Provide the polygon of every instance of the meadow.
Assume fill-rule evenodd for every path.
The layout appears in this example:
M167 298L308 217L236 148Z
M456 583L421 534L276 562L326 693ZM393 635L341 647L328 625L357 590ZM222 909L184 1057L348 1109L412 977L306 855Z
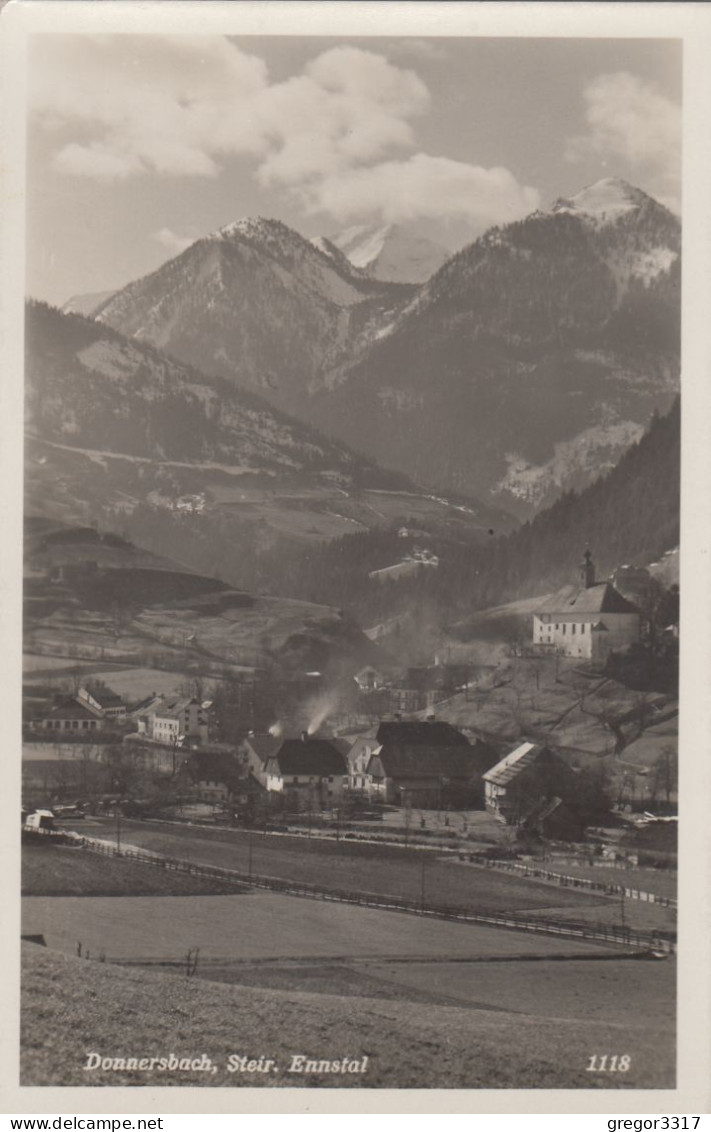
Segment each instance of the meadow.
M382 896L395 896L419 902L424 891L426 900L464 911L533 911L555 905L564 910L560 918L575 919L582 908L603 909L611 904L610 898L581 890L560 888L501 872L471 867L455 867L451 859L433 851L341 840L341 841L193 827L126 820L123 824L125 842L168 856L247 872L251 856L253 874ZM88 820L75 826L80 833L115 841L114 823L108 820Z
M635 1010L637 996L632 996L623 1022L585 1015L589 995L581 994L579 1016L542 1017L524 998L521 1009L478 1007L400 1000L379 995L361 998L219 983L132 968L123 968L67 956L28 943L23 949L21 1085L168 1086L297 1086L383 1088L666 1088L674 1086L673 1022L655 1023ZM83 1069L90 1050L106 1057L208 1057L215 1072L112 1071L88 1073ZM288 1072L293 1054L314 1058L369 1057L365 1076L315 1076ZM226 1068L231 1053L274 1058L275 1070L268 1074L230 1074ZM629 1055L629 1069L623 1073L592 1073L587 1070L592 1055L603 1051ZM500 964L504 980L510 965Z

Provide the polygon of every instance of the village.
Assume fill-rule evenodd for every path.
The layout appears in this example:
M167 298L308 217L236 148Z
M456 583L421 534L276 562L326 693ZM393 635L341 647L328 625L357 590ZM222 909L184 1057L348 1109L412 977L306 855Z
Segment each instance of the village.
M91 814L119 813L132 818L160 818L247 828L308 830L309 835L462 846L486 854L548 856L555 845L580 859L674 866L675 854L669 823L676 813L675 698L669 692L628 690L610 677L618 657L643 650L653 630L666 661L678 650L678 623L651 627L644 614L650 572L626 565L609 580L597 581L589 549L581 562L578 580L536 604L525 630L486 663L438 654L429 666L366 665L337 683L323 681L319 672L305 672L287 711L277 689L255 714L253 689L185 679L179 694L151 691L137 701L118 694L98 675L74 675L74 688L32 705L26 719L23 770L23 821L52 825Z

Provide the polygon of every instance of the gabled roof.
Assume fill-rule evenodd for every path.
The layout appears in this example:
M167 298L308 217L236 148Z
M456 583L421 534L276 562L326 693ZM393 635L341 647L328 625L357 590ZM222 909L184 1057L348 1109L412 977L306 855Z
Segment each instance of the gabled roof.
M442 747L469 746L468 740L456 727L444 721L434 720L401 721L381 721L376 734L376 741L382 745Z
M634 613L638 612L637 608L619 593L611 583L603 582L587 587L567 585L541 603L534 612L556 614L565 620L565 614Z
M483 775L485 781L497 786L505 786L527 768L534 764L547 748L539 744L525 742L510 752Z
M139 715L144 714L163 703L165 697L161 694L154 693L133 705L128 708L127 714L132 715Z
M278 751L269 761L276 763L281 774L319 776L342 775L347 773L346 759L329 740L308 737L304 739L288 739L283 741Z
M275 736L268 733L256 733L245 736L244 741L264 765L269 758L277 752L283 741L281 737Z
M104 709L123 706L123 700L119 695L107 687L96 687L88 684L82 689L87 693Z
M175 697L171 699L162 701L156 708L155 714L162 718L170 718L175 719L182 715L187 707L193 704L202 706L198 700L193 697Z
M80 702L72 697L67 697L57 703L47 712L37 718L56 720L100 720L102 716L100 712L86 704Z

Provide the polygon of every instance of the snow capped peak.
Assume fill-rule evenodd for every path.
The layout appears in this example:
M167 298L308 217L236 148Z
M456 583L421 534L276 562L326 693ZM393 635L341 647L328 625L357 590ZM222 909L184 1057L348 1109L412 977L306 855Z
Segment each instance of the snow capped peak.
M380 226L354 225L330 238L331 242L345 254L353 265L359 268L366 268L372 264L380 254L387 237L392 230L390 225Z
M242 237L250 239L268 238L276 234L283 234L287 229L280 221L262 217L243 217L222 227L212 234L211 238L220 239L229 239L235 237Z
M652 199L642 191L620 178L611 177L602 179L586 187L570 198L559 198L554 204L551 211L555 213L561 212L586 215L599 223L613 221L623 214L632 211Z
M414 226L399 224L374 225L355 225L327 238L329 242L336 246L348 259L352 265L374 279L391 282L421 283L429 278L451 254L447 249L417 231Z

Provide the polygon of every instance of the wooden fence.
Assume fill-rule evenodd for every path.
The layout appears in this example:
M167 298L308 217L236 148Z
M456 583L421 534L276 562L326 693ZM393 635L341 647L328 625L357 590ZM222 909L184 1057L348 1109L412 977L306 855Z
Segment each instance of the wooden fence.
M623 897L629 899L658 904L673 909L677 909L677 901L672 898L618 884L596 881L591 878L578 877L549 871L534 864L481 858L470 855L468 859L470 863L480 867L515 872L521 875L555 883L562 887L582 888L598 892L602 895Z
M132 848L118 848L115 843L75 834L73 840L90 851L137 861L159 868L198 877L212 878L300 897L364 906L384 910L392 910L464 923L473 923L508 929L569 938L604 942L623 946L642 952L651 952L668 955L676 951L672 934L646 931L621 925L571 921L531 916L527 913L513 913L482 910L474 912L438 903L411 900L406 898L345 890L261 875L163 856L144 850ZM40 831L45 835L56 836L55 831Z

